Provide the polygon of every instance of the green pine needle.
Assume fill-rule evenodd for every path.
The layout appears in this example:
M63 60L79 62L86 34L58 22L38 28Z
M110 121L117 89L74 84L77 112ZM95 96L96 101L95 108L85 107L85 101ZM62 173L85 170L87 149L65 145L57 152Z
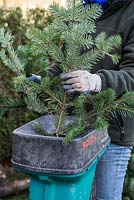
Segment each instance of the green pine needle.
M33 122L32 125L33 130L40 135L46 135L47 137L48 133L45 132L44 129L40 123L36 121L37 122Z

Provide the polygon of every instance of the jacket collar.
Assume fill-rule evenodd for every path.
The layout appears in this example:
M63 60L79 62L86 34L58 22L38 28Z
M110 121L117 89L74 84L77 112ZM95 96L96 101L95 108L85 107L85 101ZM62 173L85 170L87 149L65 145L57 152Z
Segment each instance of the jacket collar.
M107 9L108 7L108 9L117 8L117 9L123 6L124 5L129 3L133 1L134 0L109 0L108 5Z
M110 15L122 7L128 4L134 0L109 0L109 1L105 9L104 10L103 15L100 17L101 19L106 17Z

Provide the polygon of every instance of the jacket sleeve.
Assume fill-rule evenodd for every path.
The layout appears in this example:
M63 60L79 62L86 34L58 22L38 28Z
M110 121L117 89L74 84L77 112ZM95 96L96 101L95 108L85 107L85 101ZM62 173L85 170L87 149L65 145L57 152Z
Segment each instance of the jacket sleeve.
M102 90L109 88L111 88L115 90L117 94L117 96L119 96L128 91L134 91L134 25L129 34L126 42L122 50L122 58L120 63L118 67L119 67L119 70L109 70L103 69L98 71L98 72L101 77L102 81Z

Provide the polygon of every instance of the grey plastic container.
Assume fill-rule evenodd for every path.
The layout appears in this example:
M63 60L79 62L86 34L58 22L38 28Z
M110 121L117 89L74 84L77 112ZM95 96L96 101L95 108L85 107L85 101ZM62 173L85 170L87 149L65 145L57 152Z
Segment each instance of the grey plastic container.
M47 132L51 135L55 129L54 120L54 116L47 115L39 118L15 130L14 129L12 140L12 162L15 167L21 169L35 172L39 173L58 174L75 174L80 173L87 169L88 167L98 156L110 142L110 139L106 130L98 132L98 131L92 129L87 132L79 137L75 139L68 145L63 145L63 137L59 137L38 135L32 128L32 123L35 121L39 121ZM65 126L70 123L74 120L71 116L65 121Z

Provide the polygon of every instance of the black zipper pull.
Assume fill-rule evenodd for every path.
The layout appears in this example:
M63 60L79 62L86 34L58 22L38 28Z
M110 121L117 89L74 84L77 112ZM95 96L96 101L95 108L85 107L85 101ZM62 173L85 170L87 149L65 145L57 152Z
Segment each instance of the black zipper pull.
M121 127L121 135L120 140L123 141L125 140L125 132L124 127Z

